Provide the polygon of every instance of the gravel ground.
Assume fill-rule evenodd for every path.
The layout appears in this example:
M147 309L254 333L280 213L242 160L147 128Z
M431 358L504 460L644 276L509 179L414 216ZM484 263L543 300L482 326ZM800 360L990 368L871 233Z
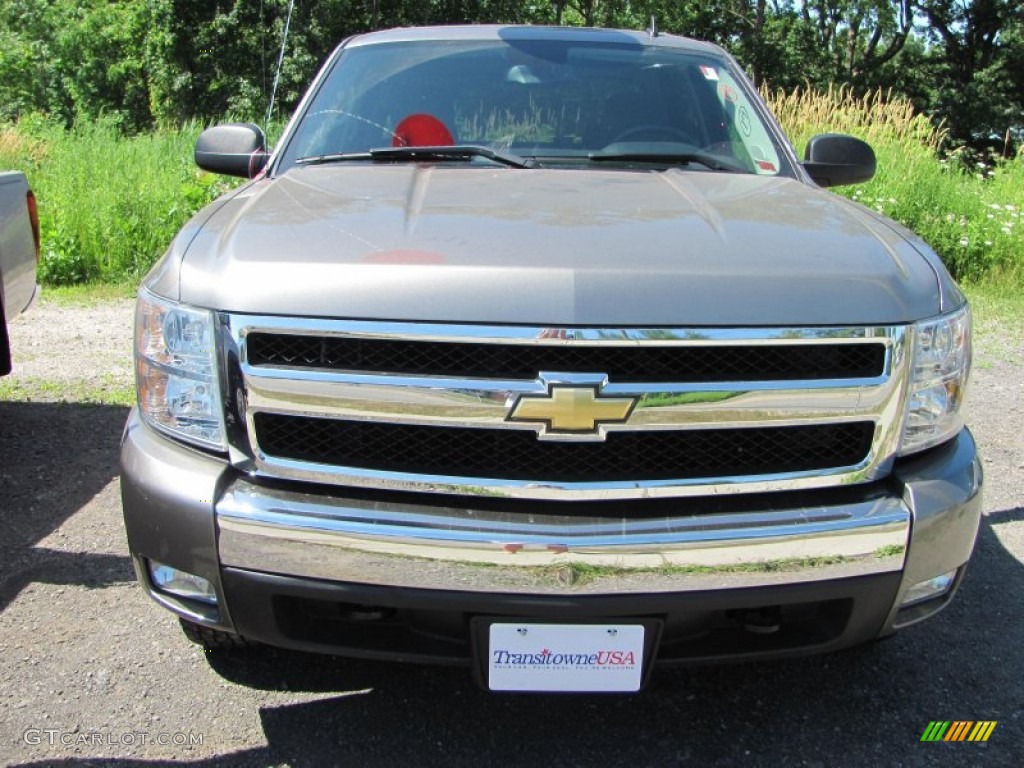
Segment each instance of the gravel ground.
M982 447L987 474L985 517L975 558L956 602L938 617L874 646L831 656L768 664L660 671L648 692L636 697L489 695L477 689L465 670L384 664L263 650L245 660L209 658L183 638L173 617L149 601L134 582L119 515L117 446L127 411L121 394L130 388L131 301L114 301L79 308L44 301L12 325L16 373L0 383L0 676L0 762L10 765L165 765L188 760L204 766L332 765L779 766L847 766L1020 765L1024 749L1024 632L1019 614L1024 581L1024 347L1018 334L983 333L969 400L968 419ZM921 732L934 719L997 720L998 725L986 744L920 743Z

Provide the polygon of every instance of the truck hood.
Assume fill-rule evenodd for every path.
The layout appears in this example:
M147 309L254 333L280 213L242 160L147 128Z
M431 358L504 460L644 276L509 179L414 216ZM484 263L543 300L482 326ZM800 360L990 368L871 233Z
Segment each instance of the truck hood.
M587 169L554 170L406 164L390 166L327 165L296 168L280 177L254 182L223 204L170 253L184 254L176 268L167 264L157 271L155 290L194 305L245 313L435 322L599 326L791 326L906 323L939 313L942 276L911 242L870 212L835 195L791 179L708 172Z

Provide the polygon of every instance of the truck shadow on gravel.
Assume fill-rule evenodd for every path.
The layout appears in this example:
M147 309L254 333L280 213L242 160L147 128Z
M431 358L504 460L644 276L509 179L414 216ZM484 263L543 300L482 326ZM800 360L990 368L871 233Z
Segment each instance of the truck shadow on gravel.
M256 765L417 766L540 765L621 766L674 765L889 765L922 766L975 764L1017 766L1024 737L1024 646L1017 631L1024 567L999 541L998 526L1024 520L1024 507L989 514L983 522L974 560L957 599L942 614L887 641L833 655L762 664L656 670L651 687L640 696L565 696L491 695L476 688L467 669L366 662L263 648L243 656L210 656L210 664L224 679L256 689L329 694L316 701L260 709L266 747L238 751L189 763L204 768ZM988 744L930 744L919 741L930 720L998 720ZM45 766L160 766L177 764L169 760L68 760L46 761Z
M0 545L0 613L31 582L99 587L134 580L130 559L126 556L63 551L36 545L54 532L118 476L118 451L120 436L129 409L121 406L0 401L0 524L4 533Z

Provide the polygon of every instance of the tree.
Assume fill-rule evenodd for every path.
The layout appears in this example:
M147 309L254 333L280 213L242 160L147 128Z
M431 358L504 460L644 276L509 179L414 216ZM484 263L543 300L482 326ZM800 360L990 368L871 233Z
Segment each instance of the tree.
M13 120L31 112L47 113L61 120L70 119L72 109L61 81L63 67L56 39L57 31L62 27L61 8L52 0L5 0L0 5L0 119Z
M1020 136L1024 127L1024 9L1018 0L917 0L917 9L928 22L928 39L935 45L930 61L936 87L927 107L947 122L955 139L981 146L996 141L1007 134Z
M72 105L74 119L93 120L102 114L115 119L126 129L137 132L152 125L147 84L146 64L142 55L146 35L148 15L142 3L110 3L99 1L91 4L71 5L55 38L61 61L75 64L63 68L62 84Z
M912 0L804 0L801 11L804 21L815 33L822 49L828 52L831 63L831 75L837 81L855 84L870 84L872 73L897 56L903 48L913 29Z

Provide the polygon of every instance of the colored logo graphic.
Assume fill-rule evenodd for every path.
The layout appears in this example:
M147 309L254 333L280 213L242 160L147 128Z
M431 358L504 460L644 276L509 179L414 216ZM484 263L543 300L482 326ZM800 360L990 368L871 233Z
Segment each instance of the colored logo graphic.
M547 395L524 395L519 397L507 418L516 421L538 421L544 424L541 435L579 433L596 435L600 424L626 422L636 402L634 397L611 398L601 396L596 386L555 385L550 387Z
M935 742L940 741L957 742L968 741L981 742L988 741L998 721L931 721L920 738L921 742Z

